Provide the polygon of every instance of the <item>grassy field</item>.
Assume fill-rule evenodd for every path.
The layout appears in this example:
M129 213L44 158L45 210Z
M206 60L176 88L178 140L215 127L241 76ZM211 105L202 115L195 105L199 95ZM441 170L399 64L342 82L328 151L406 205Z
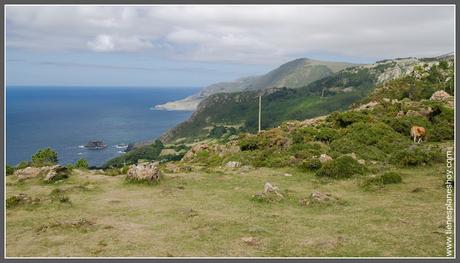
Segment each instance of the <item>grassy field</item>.
M7 257L38 256L118 256L173 257L190 256L227 256L308 257L335 256L339 257L410 256L445 256L445 237L443 233L445 218L445 191L443 185L443 165L399 170L404 179L401 184L389 185L369 192L359 186L360 178L332 181L323 181L310 174L288 169L225 168L209 171L205 168L196 167L189 173L165 174L164 180L157 185L130 184L125 182L123 175L113 177L89 171L84 172L75 170L70 178L54 184L45 184L36 179L20 182L13 176L7 176L7 198L22 193L41 200L33 204L22 204L6 209L6 253ZM301 206L299 200L316 190L332 193L340 198L340 202L328 205ZM281 202L265 203L252 200L252 195L263 191L265 182L269 182L279 187L286 196Z

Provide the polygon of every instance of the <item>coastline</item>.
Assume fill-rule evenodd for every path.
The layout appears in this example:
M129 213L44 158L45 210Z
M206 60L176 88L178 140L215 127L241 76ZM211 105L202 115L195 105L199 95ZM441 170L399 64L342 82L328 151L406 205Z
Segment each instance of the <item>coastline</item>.
M173 101L162 104L155 105L152 109L156 110L173 111L194 111L196 110L198 105L204 98L195 96L190 96L183 99L175 101Z

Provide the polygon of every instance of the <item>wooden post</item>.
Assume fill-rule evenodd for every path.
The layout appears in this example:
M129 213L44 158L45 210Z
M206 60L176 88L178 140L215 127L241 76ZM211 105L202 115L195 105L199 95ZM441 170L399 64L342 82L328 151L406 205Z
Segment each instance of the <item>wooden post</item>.
M259 116L258 129L259 134L261 131L261 94L259 97Z

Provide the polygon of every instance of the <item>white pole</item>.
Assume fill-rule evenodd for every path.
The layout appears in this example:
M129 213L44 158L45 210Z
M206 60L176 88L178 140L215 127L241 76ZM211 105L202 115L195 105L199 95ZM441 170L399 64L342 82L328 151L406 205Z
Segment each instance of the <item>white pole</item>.
M261 94L259 97L259 116L258 131L260 134L261 130Z

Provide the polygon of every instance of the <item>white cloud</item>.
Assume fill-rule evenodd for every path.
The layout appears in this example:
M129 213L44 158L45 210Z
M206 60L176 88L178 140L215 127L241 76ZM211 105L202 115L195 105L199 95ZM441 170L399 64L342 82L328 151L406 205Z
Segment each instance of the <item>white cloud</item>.
M277 6L225 6L221 5L209 6L195 6L6 6L7 32L7 47L37 50L86 50L90 52L141 52L149 50L170 58L199 61L250 63L269 63L280 62L307 54L331 54L367 58L386 58L406 56L432 56L454 51L454 6L297 6L293 5Z

